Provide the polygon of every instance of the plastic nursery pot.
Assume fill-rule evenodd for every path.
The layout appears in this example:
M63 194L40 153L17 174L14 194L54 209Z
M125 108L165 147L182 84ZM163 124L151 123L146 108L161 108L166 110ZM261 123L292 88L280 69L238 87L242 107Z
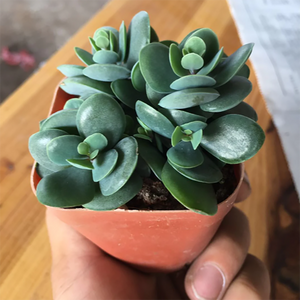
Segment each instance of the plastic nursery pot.
M65 209L48 207L52 213L62 221L69 225L109 254L123 261L133 264L139 268L146 271L161 271L166 272L178 270L186 264L191 263L196 257L207 245L214 235L223 219L232 207L235 201L242 182L245 167L241 164L234 167L235 174L238 184L233 194L224 201L218 205L218 212L213 216L205 216L188 210L158 211L144 211L119 209L112 211L93 211L82 208L70 209ZM57 88L55 93L53 102L50 110L50 114L62 109L65 102L72 97L59 88ZM31 177L31 183L34 194L40 178L33 166Z

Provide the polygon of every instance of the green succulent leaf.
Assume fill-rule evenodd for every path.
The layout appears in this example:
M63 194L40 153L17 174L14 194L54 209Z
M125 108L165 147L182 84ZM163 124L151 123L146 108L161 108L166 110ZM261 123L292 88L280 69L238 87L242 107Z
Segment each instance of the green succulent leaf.
M87 51L83 49L76 47L75 48L74 47L75 51L75 52L78 57L83 63L87 65L91 65L94 64L93 57L93 55Z
M135 172L143 178L150 177L151 173L151 170L148 165L145 161L141 156L139 156Z
M178 46L181 51L183 49L186 42L189 37L194 33L199 30L199 29L200 28L196 29L188 33L185 37L180 43Z
M204 65L204 67L199 70L197 74L202 75L206 75L213 71L220 62L222 58L223 54L223 46L215 55L210 62Z
M193 148L190 142L183 142L178 143L175 147L170 148L167 152L167 157L168 159L172 164L182 168L193 168L202 164L203 162L203 156L200 150L199 149L195 150Z
M136 112L140 120L147 125L150 129L159 134L168 138L171 138L173 132L175 128L174 127L172 123L162 114L147 104L137 100L136 105Z
M107 138L101 133L98 133L98 132L88 136L84 141L84 142L88 144L90 148L90 153L96 150L97 150L101 151L105 149L108 144Z
M118 160L114 170L107 176L100 181L100 187L103 195L108 196L114 194L124 186L131 176L136 166L138 158L137 151L137 141L132 137L127 137L118 142L118 143L115 147L118 153Z
M131 73L131 78L132 84L137 91L141 92L145 92L146 88L146 83L145 79L144 79L140 69L139 62L137 62L133 67Z
M159 108L159 111L163 114L174 124L179 126L189 122L198 121L206 122L207 120L208 119L200 115L187 112L182 110L170 109Z
M178 79L173 82L172 83L170 87L175 90L181 90L191 88L203 87L207 87L215 85L216 81L211 77L202 75L188 75Z
M83 205L87 209L98 211L104 211L113 210L118 208L125 204L129 201L141 190L143 182L141 178L137 174L133 173L129 180L127 182L120 190L109 196L105 196L101 193L100 189L96 192L94 197L92 201L88 203Z
M154 134L154 137L156 144L157 149L162 153L164 153L163 148L163 144L161 138L158 134Z
M159 42L159 38L156 32L152 26L151 25L150 40L151 44L153 42Z
M99 81L110 82L114 81L118 79L125 79L130 77L130 70L122 66L111 64L95 64L90 66L89 66L84 69L83 72L84 75L92 79Z
M201 142L203 134L203 130L202 129L197 131L192 134L191 144L192 144L194 150L196 150L199 146Z
M194 53L189 53L185 55L184 55L181 60L181 64L183 68L191 71L200 69L203 66L204 62L203 58L199 55Z
M195 106L202 104L207 103L214 100L220 96L217 90L210 88L193 88L174 92L162 98L159 103L159 106L169 109L183 109Z
M154 107L158 107L158 104L161 99L166 95L168 94L164 93L161 93L157 92L151 88L147 83L146 86L146 93L147 97L151 103Z
M117 150L113 149L111 149L107 151L102 153L99 153L97 157L93 161L92 163L94 168L92 171L93 179L94 182L98 182L110 174L113 170L117 163L118 158L118 154Z
M204 160L202 164L201 165L194 168L181 168L175 165L174 165L169 162L174 169L182 175L191 180L204 183L216 183L220 181L223 177L223 175L218 166L211 160L205 155L202 156L204 156Z
M92 180L91 172L87 170L83 170L72 167L68 168L60 171L49 175L43 178L38 184L36 192L38 200L43 204L47 206L58 207L70 207L82 205L89 202L93 199L95 192L95 188L94 184Z
M37 163L36 164L35 169L37 173L40 177L41 178L43 178L49 175L54 173L54 171L52 171Z
M182 138L184 135L180 127L181 126L177 126L173 132L171 139L171 143L174 148L182 139Z
M258 124L249 118L239 115L225 115L213 121L205 128L201 144L209 153L226 163L233 164L237 164L246 161L255 155L259 150L263 144L265 137L264 132Z
M138 151L140 155L146 162L152 171L159 180L161 180L161 173L164 165L166 161L165 157L159 152L157 148L153 146L153 144L149 142L144 140L138 139Z
M99 64L115 64L119 59L119 55L115 52L110 50L106 50L104 49L96 52L93 56L94 63L95 62Z
M146 132L151 132L152 131L151 128L150 128L143 122L138 118L137 119L138 123L144 128Z
M110 42L108 37L103 36L99 35L99 36L95 38L96 45L101 49L108 49L110 45Z
M57 137L67 135L67 132L61 130L55 129L50 129L48 130L40 131L32 135L29 139L29 150L32 156L37 163L51 171L58 171L64 169L64 167L60 166L57 165L50 160L47 154L47 144L53 139Z
M58 67L57 68L62 74L68 77L71 77L78 76L82 75L82 72L85 67L76 65L63 64L65 65L61 65Z
M72 98L74 99L69 99L65 104L63 109L78 109L83 102L83 100L78 98Z
M259 120L258 119L257 113L255 111L250 105L244 102L241 102L241 103L234 107L226 111L220 113L216 113L214 117L218 118L224 115L232 114L236 114L245 116L255 121Z
M233 77L243 66L249 57L252 51L254 45L253 43L249 43L249 44L244 45L218 65L210 74L210 76L214 78L217 81L216 86L220 86L223 85L233 78Z
M69 109L71 110L61 110L56 112L48 117L42 124L40 128L40 131L42 131L50 129L58 129L63 130L71 134L75 134L78 133L76 125L76 120L77 110L73 109L74 110Z
M250 74L250 70L248 66L245 64L244 64L235 75L236 76L241 76L247 78L249 78Z
M124 22L124 20L121 24L119 31L119 55L121 59L121 63L122 62L124 61L126 57L127 43L127 35L126 26Z
M96 93L104 93L109 95L113 95L113 93L110 88L110 83L93 80L84 76L75 76L77 77L66 78L60 86L65 92L72 95L76 95L83 96L88 94L88 95Z
M241 76L234 76L231 80L216 90L220 93L220 97L213 101L205 104L200 105L201 109L205 111L212 112L221 112L230 109L234 107L243 101L250 93L252 89L252 85L250 81L246 78Z
M205 53L206 49L206 45L204 41L200 38L196 36L191 36L186 42L184 46L185 49L190 53L195 53L201 56Z
M121 107L116 100L109 96L104 94L95 94L87 99L83 103L78 110L76 122L80 135L87 137L95 133L102 133L107 139L110 147L116 144L120 139L124 132L126 126L126 122L125 115Z
M65 135L54 138L47 145L47 154L50 160L56 164L62 166L70 166L66 159L77 159L84 158L78 153L77 148L78 144L82 142L83 138L79 136L73 135Z
M92 49L92 54L94 54L101 49L96 45L96 44L95 40L93 38L89 37L89 39Z
M99 150L94 150L90 155L90 160L92 160L96 158L99 153Z
M90 154L90 145L88 143L84 142L80 142L77 147L77 152L82 155L86 155L86 156Z
M111 87L115 95L122 103L131 108L134 109L137 100L141 100L144 102L148 102L148 100L146 94L138 91L133 87L132 82L131 80L125 79L118 79L120 80L113 81L111 85Z
M110 50L115 52L118 53L119 51L119 42L115 34L111 31L109 31L110 48ZM119 33L118 34L119 36ZM118 57L119 59L119 56Z
M143 47L150 43L150 39L151 31L150 23L148 13L143 10L134 16L130 24L128 32L129 44L128 56L126 66L130 70L139 59L139 53Z
M171 67L174 73L178 76L184 76L189 74L188 70L184 69L181 64L181 61L183 56L181 51L177 45L173 43L173 44L170 45L169 52L169 59Z
M169 48L161 43L151 43L144 47L140 52L140 68L143 76L148 85L154 90L160 93L165 93L172 92L170 84L179 77L173 72L169 60Z
M136 138L138 138L146 140L152 142L152 139L144 133L140 133L132 135Z
M73 166L80 169L87 170L92 170L93 168L93 166L90 160L86 158L82 159L67 159L67 162Z
M183 205L189 209L195 212L207 215L214 215L217 211L218 207L216 197L212 185L206 184L201 183L190 180L180 174L168 163L166 163L163 169L162 174L162 179L163 183L173 196L176 199Z
M202 28L197 30L190 35L190 38L194 37L198 37L202 39L204 42L206 46L206 51L204 55L203 56L204 61L206 62L210 62L219 50L219 44L217 35L210 29L208 28Z
M186 130L192 130L190 131L195 132L205 128L207 125L206 123L198 120L197 121L193 121L188 123L183 124L180 126L183 131Z

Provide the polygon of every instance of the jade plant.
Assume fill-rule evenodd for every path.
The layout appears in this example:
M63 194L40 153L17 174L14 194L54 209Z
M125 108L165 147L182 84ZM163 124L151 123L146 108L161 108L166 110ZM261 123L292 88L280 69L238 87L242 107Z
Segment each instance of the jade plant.
M38 200L45 205L66 208L82 206L92 210L113 210L127 203L141 191L144 178L155 176L182 205L195 212L212 215L217 212L217 201L213 185L223 179L222 169L225 165L239 164L253 157L264 143L264 132L257 123L257 115L253 108L242 101L251 93L252 86L249 80L249 68L245 64L251 53L254 44L246 44L228 57L220 47L217 36L211 29L203 28L192 31L179 44L174 41L159 41L157 34L151 26L147 12L140 12L132 18L128 31L123 21L119 30L109 27L99 28L90 40L92 53L76 47L75 52L85 66L63 65L57 68L66 76L60 87L71 96L62 109L41 122L39 131L30 137L29 149L37 164L36 169L41 178L36 191Z

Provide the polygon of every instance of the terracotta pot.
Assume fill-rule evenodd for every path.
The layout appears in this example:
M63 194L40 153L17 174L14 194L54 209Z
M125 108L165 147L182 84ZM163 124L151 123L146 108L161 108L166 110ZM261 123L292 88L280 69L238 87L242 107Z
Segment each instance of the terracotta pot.
M207 245L212 238L226 214L229 212L233 205L242 182L244 171L243 163L235 166L234 172L238 182L237 187L232 195L227 199L218 205L218 211L216 215L212 216L205 216L188 210L166 211L144 211L119 209L112 211L93 211L85 209L64 209L49 207L52 213L64 222L71 226L106 252L111 255L121 260L132 264L145 270L164 271L175 271L192 262L195 258ZM59 88L57 88L50 111L51 114L63 108L64 103L72 97ZM41 180L33 167L31 178L32 189L35 194L37 184Z

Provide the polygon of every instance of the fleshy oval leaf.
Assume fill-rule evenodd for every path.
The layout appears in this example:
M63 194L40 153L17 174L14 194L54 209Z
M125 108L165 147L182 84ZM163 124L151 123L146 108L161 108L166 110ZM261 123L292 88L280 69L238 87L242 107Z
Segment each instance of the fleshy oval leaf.
M61 130L55 129L48 129L50 130L40 131L32 135L29 139L29 150L31 154L31 155L37 163L51 171L58 171L64 169L64 167L58 165L52 162L49 158L47 154L47 144L54 138L67 135L67 132Z
M63 64L65 65L61 65L58 67L57 68L62 74L68 77L71 77L78 76L82 75L82 72L85 67L76 65Z
M93 55L87 51L78 47L75 47L75 52L78 57L83 63L87 65L91 65L95 63L93 60Z
M190 53L195 53L201 56L205 53L206 49L206 45L204 41L200 38L196 36L191 36L186 42L184 46L185 49Z
M181 168L175 165L171 164L174 169L182 175L191 180L204 183L216 183L220 181L223 177L223 175L218 166L213 163L205 154L204 156L204 160L202 164L201 165L194 168Z
M100 181L100 185L101 191L104 196L108 196L114 194L124 186L131 176L135 168L137 163L138 157L137 153L138 153L137 141L132 137L127 137L118 142L118 143L114 148L118 153L118 158L117 163L112 173L108 175Z
M115 64L119 59L119 55L115 52L110 50L106 50L104 49L96 52L93 56L93 60L98 64Z
M137 100L141 100L144 102L148 102L148 100L146 94L142 92L137 91L133 86L131 80L125 79L119 79L117 80L112 82L111 87L115 95L122 103L131 108L134 109Z
M124 205L134 197L141 189L143 183L141 177L134 173L133 173L127 183L118 191L111 195L105 196L101 193L100 189L96 191L95 195L92 201L88 203L83 205L86 209L97 211L104 211L113 210L118 208Z
M145 92L146 88L146 83L145 79L144 79L140 69L139 62L137 62L133 67L131 73L131 78L132 84L137 91L141 92Z
M63 109L78 109L83 102L83 100L78 98L72 98L74 99L69 99L65 104Z
M201 183L190 180L182 175L178 172L168 163L166 163L163 169L162 174L162 181L165 186L173 196L176 199L183 205L189 209L195 212L206 215L212 215L216 214L218 208L215 194L212 185L208 184Z
M220 96L217 90L210 88L191 88L193 89L188 89L174 92L162 98L159 103L159 106L169 109L183 109L195 106L202 104L207 103L214 100Z
M73 159L67 159L67 162L73 166L80 169L87 170L92 170L93 168L93 166L90 160L87 158L82 159L75 158Z
M118 158L118 154L117 150L113 149L111 149L107 151L102 153L99 153L97 157L93 161L92 163L94 168L92 171L93 180L94 182L98 182L104 178L111 173L116 165Z
M169 59L169 48L161 43L151 43L144 47L140 52L140 68L143 76L148 85L154 90L161 93L173 92L169 85L175 80L179 78L173 71L170 64Z
M77 110L75 109L69 110L61 110L54 113L47 118L42 124L40 128L40 131L42 131L50 129L59 129L67 132L71 134L75 134L77 133L76 120Z
M50 160L56 164L62 166L70 166L66 159L73 159L82 158L82 155L79 154L77 150L78 145L83 141L83 138L79 136L73 135L64 135L55 138L50 141L47 145L47 154Z
M204 65L204 67L199 70L197 74L202 75L206 75L208 74L215 69L216 66L218 65L222 58L223 54L223 46L215 55L210 62Z
M217 83L216 82L216 86L221 86L228 82L242 67L245 63L249 57L252 51L254 45L253 43L249 43L244 45L218 65L209 75L215 79Z
M184 168L193 168L198 166L202 164L203 162L203 156L200 150L194 150L190 142L183 142L183 141L179 143L174 147L170 148L167 152L167 157L169 161L173 164L179 167Z
M236 106L244 100L250 93L252 89L252 85L250 81L246 78L241 76L234 76L231 80L217 89L220 95L217 99L208 103L200 105L201 109L205 111L212 112L221 112L232 108Z
M107 138L109 147L115 145L120 139L124 132L126 125L126 119L123 110L116 100L109 96L104 94L95 94L87 99L83 103L78 110L77 117L77 125L79 133L83 136L87 137L95 133L101 133Z
M60 88L64 90L67 93L72 95L76 95L83 96L88 94L103 93L110 95L113 95L113 91L112 93L110 86L110 83L93 80L84 76L75 76L77 77L73 77L67 78L65 79L60 86Z
M263 144L265 137L264 132L258 124L249 118L239 115L225 115L213 121L205 128L201 143L201 146L211 154L223 162L231 164L236 164L244 162L254 156L259 150Z
M201 68L203 66L204 62L203 58L199 55L194 53L189 53L185 55L184 55L181 60L181 64L183 68L192 71L197 70Z
M166 161L165 157L159 152L157 148L153 146L153 144L149 142L144 140L138 139L138 151L140 155L145 161L158 179L161 180L161 173L164 165Z
M161 113L145 103L141 102L142 101L137 101L136 106L136 112L140 120L147 125L150 129L159 134L165 137L170 138L171 138L173 132L175 128L171 122L162 114Z
M216 81L211 77L202 75L198 75L194 74L196 75L189 75L182 77L178 79L173 82L172 83L170 87L175 90L181 90L190 88L209 87L215 85Z
M189 71L183 68L181 64L181 60L183 56L181 51L176 44L171 44L169 50L169 58L170 64L174 73L178 76L184 76L189 74Z
M107 82L111 82L116 80L119 79L125 79L130 77L130 70L122 66L111 64L95 64L85 68L83 71L83 74L91 79L99 81Z
M83 170L73 167L68 168L60 171L49 175L43 178L39 183L36 190L37 197L39 201L43 204L47 206L58 207L70 207L82 205L89 202L93 199L95 192L95 188L94 184L92 180L91 172L87 170Z
M129 45L128 54L126 66L130 70L139 59L140 52L146 45L150 43L150 39L151 31L149 16L147 12L141 11L132 18L129 28L128 33L128 37Z

